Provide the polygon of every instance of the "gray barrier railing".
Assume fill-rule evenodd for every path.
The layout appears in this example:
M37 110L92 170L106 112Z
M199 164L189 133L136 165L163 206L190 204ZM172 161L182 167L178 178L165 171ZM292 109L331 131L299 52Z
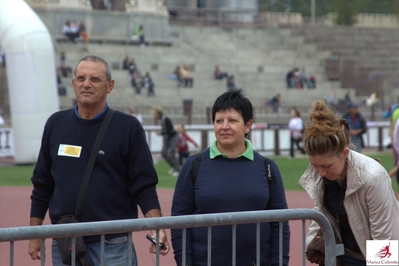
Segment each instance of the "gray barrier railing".
M14 242L22 240L55 238L64 237L72 237L72 256L75 257L75 236L101 235L101 239L102 253L106 234L120 233L149 230L170 229L183 229L183 252L185 251L185 233L187 228L200 227L208 227L208 265L211 265L210 257L211 245L209 230L212 226L227 225L233 225L233 232L232 247L234 253L235 233L235 225L253 223L257 225L257 265L259 265L260 240L260 223L267 222L279 222L280 231L279 236L280 265L282 265L282 248L283 242L282 225L283 221L294 220L302 220L302 266L306 265L305 252L305 240L306 220L313 220L318 223L324 235L325 243L325 266L331 266L336 265L336 255L343 254L336 248L334 233L330 223L322 213L312 209L288 209L284 210L274 210L239 212L211 214L150 218L82 223L52 225L32 226L8 228L4 228L0 229L0 242L10 242L10 266L14 266ZM45 241L42 241L41 252L41 265L45 266ZM156 261L156 265L159 265L159 247L157 247ZM132 243L132 233L129 233L129 243ZM101 265L104 266L104 256L101 256ZM183 266L185 264L185 253L183 253ZM133 250L131 245L128 250ZM129 259L131 262L131 251ZM75 265L74 259L72 264Z
M286 125L269 125L258 123L253 126L250 136L254 149L269 156L287 155L290 148L289 130ZM371 121L367 123L368 127L367 131L363 136L365 148L374 149L377 151L384 151L388 143L390 143L389 129L390 125L388 121L380 122L373 122ZM201 146L197 149L193 148L191 152L197 152L205 149L211 145L215 138L213 126L209 124L207 125L186 125L185 129L193 140ZM0 157L14 157L13 134L12 128L4 128L0 130ZM162 146L162 138L155 133L162 128L158 125L143 125L147 136L147 141L152 154L160 154ZM175 122L180 122L175 120Z

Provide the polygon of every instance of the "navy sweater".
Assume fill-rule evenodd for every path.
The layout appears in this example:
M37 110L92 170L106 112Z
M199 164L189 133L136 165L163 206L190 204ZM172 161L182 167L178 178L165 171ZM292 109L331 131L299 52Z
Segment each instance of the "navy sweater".
M158 179L147 143L145 133L141 125L134 117L121 112L115 111L103 139L90 180L87 190L80 221L85 222L138 218L137 203L144 214L150 210L160 208L156 191L156 186ZM91 120L80 119L75 113L74 109L54 113L46 123L44 130L38 159L32 176L33 190L31 198L31 217L44 218L48 208L50 217L52 223L57 223L60 215L70 214L74 213L83 177L93 145L105 114ZM58 156L60 144L72 145L81 147L80 157Z
M184 165L177 180L172 207L172 216L198 214L247 211L281 209L287 209L284 187L277 165L271 160L271 165L274 177L270 191L266 175L264 160L260 153L254 152L254 162L242 157L231 159L219 156L211 160L209 156L209 147L203 154L199 174L194 185L192 181L191 170L196 156L190 156ZM237 225L237 265L244 266L253 266L256 261L256 224ZM231 226L218 226L212 228L212 265L232 265L232 231ZM187 230L186 263L196 266L207 265L207 228L192 228ZM261 265L278 265L278 256L279 252L278 243L279 227L278 223L261 223ZM172 240L177 266L182 264L182 231L178 229L172 229ZM288 265L289 255L289 243L290 235L288 222L283 222L283 265Z

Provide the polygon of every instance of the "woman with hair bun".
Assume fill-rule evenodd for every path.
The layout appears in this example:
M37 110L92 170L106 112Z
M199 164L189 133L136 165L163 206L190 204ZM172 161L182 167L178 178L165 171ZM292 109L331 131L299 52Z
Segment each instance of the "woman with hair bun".
M342 265L366 265L366 240L399 240L399 204L395 197L390 178L384 167L374 159L350 149L351 143L348 123L344 119L336 117L323 101L315 101L309 116L310 122L306 125L304 135L304 146L310 162L309 167L302 176L299 182L314 201L314 208L324 214L329 220L335 232L337 242L344 244L345 254L337 258ZM310 262L324 264L323 245L322 249L316 247L315 243L320 235L318 224L312 220L307 237L307 257Z

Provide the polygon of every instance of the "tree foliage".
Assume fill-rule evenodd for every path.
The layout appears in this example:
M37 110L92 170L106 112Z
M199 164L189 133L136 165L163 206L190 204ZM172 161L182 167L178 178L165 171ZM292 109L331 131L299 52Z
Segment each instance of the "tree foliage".
M359 2L358 0L335 0L335 12L337 13L336 20L336 24L341 25L353 25L356 21L355 17L357 8L357 6Z

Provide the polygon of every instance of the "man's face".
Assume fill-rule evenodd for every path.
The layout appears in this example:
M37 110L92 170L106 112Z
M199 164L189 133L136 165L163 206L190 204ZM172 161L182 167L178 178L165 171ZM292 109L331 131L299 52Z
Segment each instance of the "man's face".
M348 109L348 111L351 116L355 116L358 112L358 108L356 107L352 107Z
M99 107L104 106L107 100L107 94L111 92L114 86L114 80L107 80L106 70L106 66L101 62L85 61L81 61L78 65L76 69L76 74L72 81L73 86L75 95L77 100L80 105L90 107Z

